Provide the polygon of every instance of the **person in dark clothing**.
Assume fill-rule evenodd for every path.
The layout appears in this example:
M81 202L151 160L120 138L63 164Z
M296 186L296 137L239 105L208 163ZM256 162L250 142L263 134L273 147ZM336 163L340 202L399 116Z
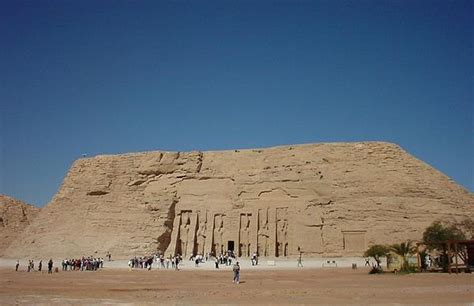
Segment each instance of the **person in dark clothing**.
M40 260L38 268L38 271L41 272L42 268L42 260Z
M48 263L48 274L52 274L53 262L51 258Z

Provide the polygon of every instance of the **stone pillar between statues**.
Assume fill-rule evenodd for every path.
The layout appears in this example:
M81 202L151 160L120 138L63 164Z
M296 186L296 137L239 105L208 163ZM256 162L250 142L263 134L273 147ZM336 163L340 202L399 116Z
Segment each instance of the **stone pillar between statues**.
M253 253L257 252L258 231L258 210L253 210L252 212L251 225L250 249L250 255L251 257Z

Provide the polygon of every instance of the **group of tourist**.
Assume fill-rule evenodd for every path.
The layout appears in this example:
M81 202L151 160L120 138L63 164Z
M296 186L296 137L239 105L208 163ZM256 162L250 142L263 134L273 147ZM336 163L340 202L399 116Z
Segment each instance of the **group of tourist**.
M219 270L219 264L224 264L227 266L232 266L232 259L236 259L235 255L233 251L229 250L224 254L220 254L214 257L215 261L215 268ZM233 272L233 282L239 284L240 282L240 265L238 261L236 261L232 268ZM204 262L204 257L199 254L194 257L190 258L191 262L193 259L197 268L198 264ZM252 265L258 265L258 257L256 253L254 253L251 259ZM206 254L206 262L213 254Z
M152 265L154 260L153 256L150 256L146 257L134 257L129 260L128 265L130 268L130 269L134 268L138 268L151 270Z
M205 258L202 254L198 254L195 256L191 256L190 261L194 261L195 262L195 266L198 267L200 263L203 263L208 260L209 256L207 253Z
M27 272L35 271L35 265L34 260L29 260L28 263L27 268ZM52 273L53 262L51 258L48 262L48 274ZM38 269L37 271L40 272L42 271L43 265L42 260L40 260L38 264ZM19 259L18 261L17 259L15 267L15 271L17 271L18 272L20 265Z
M65 271L80 271L85 271L83 270L90 271L97 271L99 268L103 268L104 261L103 258L95 258L91 256L89 257L83 257L80 259L64 259L62 262L62 270Z
M169 269L171 265L171 269L179 270L179 264L182 260L181 254L179 254L166 258L162 255L158 255L130 258L128 265L130 269L135 269L135 268L151 270L153 263L157 263L158 267L162 269ZM103 258L97 258L91 256L78 259L65 259L61 261L62 271L96 271L101 268L103 268L104 260ZM219 264L224 264L227 266L232 266L232 259L236 259L233 251L229 251L225 254L221 254L215 257L216 268L219 268ZM240 283L240 266L237 260L232 269L233 271L233 283ZM189 259L195 261L196 266L206 260L210 259L211 254L206 254L206 257L199 254ZM27 272L35 271L35 265L34 260L29 260L27 267ZM258 258L255 252L252 257L252 265L258 265ZM48 262L48 273L52 273L53 263L52 258ZM43 263L41 259L38 264L38 271L41 272L43 267ZM17 260L15 269L18 271L20 264L19 260ZM110 253L107 253L106 258L110 259Z
M134 268L138 268L151 270L153 262L157 262L162 269L169 269L171 262L171 267L176 270L179 270L179 263L182 259L179 254L165 259L163 255L159 256L158 255L143 257L135 257L130 259L128 263L130 269ZM80 259L65 259L61 262L63 271L85 271L96 271L100 268L103 268L103 258L83 257ZM231 258L233 258L230 253L225 255L222 254L218 257L216 257L216 266L218 269L218 262L222 262L227 265L231 265ZM233 271L233 282L239 284L240 282L240 266L237 260L232 269ZM29 260L27 268L27 272L35 271L35 267L34 260ZM48 274L52 274L53 263L52 258L48 262ZM205 259L201 256L196 256L196 265ZM42 269L42 260L39 261L38 270L40 273ZM15 269L18 271L20 265L19 260L17 260ZM257 260L256 255L252 256L252 263Z
M232 259L235 259L235 255L233 251L228 251L224 254L222 253L216 256L215 257L215 268L218 269L219 269L219 265L223 265L230 266L232 265Z
M179 264L182 260L182 257L179 254L165 258L163 255L157 255L141 257L136 257L136 256L132 258L128 261L128 265L130 269L135 269L137 268L142 269L146 269L151 270L153 263L157 264L159 268L164 269L169 269L171 263L171 268L177 270L179 269Z
M27 268L27 272L34 271L35 271L35 267L34 260L29 260ZM38 265L38 271L41 272L42 268L42 261L41 259ZM19 263L16 264L19 265Z

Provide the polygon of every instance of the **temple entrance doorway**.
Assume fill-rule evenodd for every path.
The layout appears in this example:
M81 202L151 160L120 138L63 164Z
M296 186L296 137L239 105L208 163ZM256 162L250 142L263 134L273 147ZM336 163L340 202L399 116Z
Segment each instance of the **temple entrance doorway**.
M234 252L235 248L234 241L228 241L227 246L227 250L230 251Z

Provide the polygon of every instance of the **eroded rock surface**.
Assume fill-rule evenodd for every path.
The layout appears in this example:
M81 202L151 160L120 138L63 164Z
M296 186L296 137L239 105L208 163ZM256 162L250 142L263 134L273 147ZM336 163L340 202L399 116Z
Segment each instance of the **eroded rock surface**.
M88 158L78 160L73 164L58 193L23 234L7 251L7 256L51 256L55 257L93 255L104 256L108 250L117 258L155 253L179 253L187 257L197 253L220 252L231 248L240 256L247 256L256 251L262 256L295 256L301 250L308 256L348 256L361 255L368 245L376 243L393 243L411 239L421 239L423 230L436 219L474 217L474 196L440 172L408 154L397 145L378 142L297 145L264 149L205 152L152 152Z
M40 209L5 195L0 195L0 256L2 256L5 250L10 244L12 242L19 237L19 236L37 215Z

